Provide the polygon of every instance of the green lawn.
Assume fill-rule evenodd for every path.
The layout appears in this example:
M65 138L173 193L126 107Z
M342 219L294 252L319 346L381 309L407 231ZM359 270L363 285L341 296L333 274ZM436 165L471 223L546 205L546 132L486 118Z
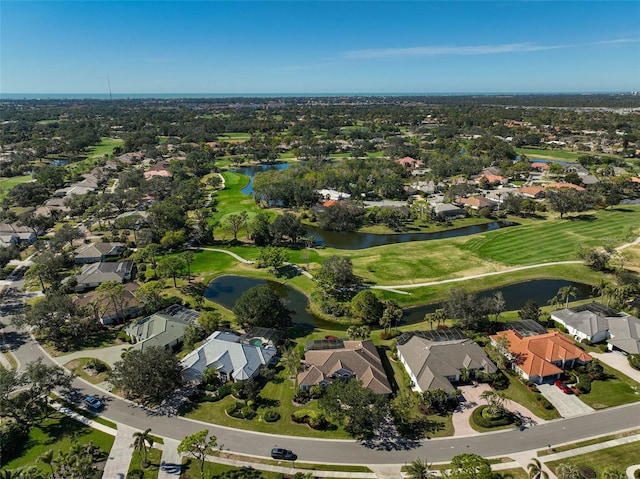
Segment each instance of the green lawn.
M637 233L640 226L640 208L636 206L626 206L608 210L589 212L579 217L574 215L563 219L556 219L493 231L485 234L474 235L461 246L467 251L488 261L496 261L509 265L522 265L555 261L576 260L576 254L581 246L586 247L602 246L606 240L617 245L629 240Z
M228 471L242 470L240 468L212 462L205 462L204 469L204 477L208 479L214 479L218 476ZM200 466L199 462L191 458L185 458L183 461L183 473L188 475L184 477L191 477L195 479L202 479L200 472ZM267 471L260 471L262 479L279 479L282 477L279 473Z
M547 410L541 406L535 398L533 393L528 390L516 377L508 376L510 380L509 387L503 391L509 399L520 404L528 409L537 416L543 419L549 420L559 418L560 416L556 409Z
M144 479L157 479L158 477L162 454L161 450L154 448L147 448L147 461L151 464L146 468L141 468L141 455L138 450L134 450L129 468L128 473L134 470L142 470L144 473Z
M123 143L123 140L105 137L103 137L100 144L91 147L86 150L86 159L68 164L65 168L70 172L75 173L85 173L97 166L99 160L108 155L112 154L115 148Z
M601 409L639 401L640 399L640 385L627 376L618 371L611 368L602 362L605 373L610 379L603 381L592 381L592 390L587 394L583 394L578 396L582 401L595 409Z
M92 443L100 448L106 457L112 446L114 438L110 435L86 426L60 413L55 412L50 418L44 420L40 426L31 428L29 436L19 457L9 457L5 454L0 456L4 469L14 469L34 465L38 465L37 458L49 449L53 450L56 457L60 451L68 451L73 443L85 444ZM49 473L46 469L42 468L43 472Z
M231 417L226 414L226 409L236 401L231 395L217 402L202 402L196 405L194 409L184 415L189 418L240 429L245 429L277 435L286 435L340 439L351 438L341 427L326 431L317 431L304 424L294 423L291 419L291 415L295 410L304 409L318 410L317 401L312 401L302 406L294 406L292 402L295 391L292 381L288 379L287 373L280 367L277 377L273 382L267 383L260 394L262 399L255 418L250 420L239 419ZM280 420L269 424L260 418L267 409L276 409L281 415Z
M537 149L531 148L514 148L518 154L525 154L529 159L534 158L555 159L567 162L577 162L579 157L589 153L580 153L558 150Z
M640 448L638 442L636 442L591 452L589 453L560 460L546 463L554 473L559 464L572 464L580 467L584 466L589 467L597 473L597 477L603 477L604 470L608 467L613 467L623 473L628 466L640 463Z
M93 358L80 358L69 362L64 365L64 367L70 370L83 379L93 384L98 384L107 380L110 373L111 368L105 363L101 361L107 369L107 370L96 375L90 375L84 370L84 366Z
M18 184L25 183L33 179L32 175L21 175L23 176L5 177L0 177L0 201L4 198L10 190Z

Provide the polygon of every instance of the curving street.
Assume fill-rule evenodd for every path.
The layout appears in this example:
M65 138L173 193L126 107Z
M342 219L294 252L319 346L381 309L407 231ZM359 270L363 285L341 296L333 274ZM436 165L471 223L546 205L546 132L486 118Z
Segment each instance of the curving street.
M520 452L546 448L548 444L556 445L633 428L640 428L640 402L568 419L555 420L520 431L514 430L478 435L449 438L428 439L412 444L399 444L392 440L369 447L353 440L331 440L273 435L212 425L179 417L159 416L102 390L80 379L76 379L74 385L85 394L95 394L105 398L106 407L102 415L109 420L143 430L151 426L154 434L178 440L206 427L216 436L223 449L247 455L268 457L270 449L275 446L294 449L301 461L320 463L343 464L401 464L426 457L435 462L448 461L453 455L471 451L486 457L503 456ZM4 333L13 338L14 354L21 365L39 358L49 364L55 363L30 336L24 333L14 333L9 326Z

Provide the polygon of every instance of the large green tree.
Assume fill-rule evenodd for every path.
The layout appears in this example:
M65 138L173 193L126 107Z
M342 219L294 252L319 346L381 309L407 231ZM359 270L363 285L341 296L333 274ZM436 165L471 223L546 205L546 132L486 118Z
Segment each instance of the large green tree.
M348 381L336 380L328 387L318 403L326 414L339 421L344 425L346 431L354 437L361 439L366 439L372 437L376 428L381 422L388 408L386 401L383 397L374 393L369 389L363 386L360 380L353 378Z
M122 360L115 363L110 379L113 385L124 392L125 396L144 404L160 402L168 396L181 385L181 367L178 360L171 351L160 347L150 347L142 350L135 349L127 353Z
M351 307L352 315L363 323L370 325L378 325L383 315L384 310L384 306L382 302L371 290L367 289L356 294L351 302Z
M336 297L347 295L351 295L361 284L362 280L353 273L353 267L350 257L333 255L324 260L314 278L324 293Z
M291 325L291 316L292 312L285 305L278 295L266 285L259 285L244 292L236 302L233 311L236 316L238 322L246 329L253 327L262 327L282 329L286 328Z
M454 456L451 461L451 468L446 472L446 476L452 479L491 479L492 475L491 466L488 460L476 454L465 453Z

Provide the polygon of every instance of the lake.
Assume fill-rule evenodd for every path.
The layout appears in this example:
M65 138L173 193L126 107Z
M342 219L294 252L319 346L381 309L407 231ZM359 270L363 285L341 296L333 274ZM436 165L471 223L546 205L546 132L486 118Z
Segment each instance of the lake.
M253 192L252 185L253 179L256 173L262 172L270 170L278 170L280 171L285 170L290 167L290 163L277 163L273 164L251 165L232 170L234 172L239 173L245 175L249 177L249 181L248 185L241 189L241 193L248 195L251 195Z
M354 250L399 243L403 243L413 241L421 241L450 238L471 235L491 231L509 226L516 225L517 223L502 221L495 221L488 223L468 226L435 232L410 233L396 234L379 234L352 232L343 232L327 231L316 227L310 226L306 226L307 234L314 236L316 245L330 247L338 249Z
M259 285L266 284L283 299L288 308L296 312L292 316L293 322L302 325L330 329L346 329L347 326L329 322L307 311L309 300L304 294L292 287L276 281L232 275L218 277L209 283L205 293L206 298L228 309L233 309L236 301L246 290ZM577 288L578 293L575 299L584 299L589 297L592 292L591 286L586 284L555 279L542 279L517 283L480 292L478 296L483 297L502 291L506 306L506 310L516 310L522 308L528 299L532 299L540 306L546 306L548 300L555 296L560 288L571 285ZM441 307L441 303L435 303L405 309L402 324L417 323L423 321L426 313L432 312Z

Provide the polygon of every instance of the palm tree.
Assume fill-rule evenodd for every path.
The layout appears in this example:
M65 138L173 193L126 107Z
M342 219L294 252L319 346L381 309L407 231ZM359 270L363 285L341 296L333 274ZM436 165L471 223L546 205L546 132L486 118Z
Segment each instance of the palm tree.
M580 479L582 476L577 466L567 463L561 463L556 469L556 474L559 479Z
M0 479L21 479L25 476L22 475L22 470L11 470L4 469L0 470Z
M569 308L568 307L569 299L577 296L578 291L576 287L571 285L560 288L558 292L558 296L559 296L561 301L565 301L565 309Z
M483 392L480 396L480 398L487 401L488 408L488 412L493 415L498 415L503 411L504 407L503 407L505 399L504 393L498 392L492 390L488 390Z
M284 350L281 357L281 361L283 365L289 374L292 378L294 382L294 387L297 386L297 373L301 363L301 358L298 350L295 346Z
M50 449L48 450L38 457L37 461L46 465L49 466L51 473L51 478L53 479L55 475L54 472L54 466L53 468L54 460L54 450Z
M431 469L431 464L424 460L418 458L410 463L406 468L407 476L412 479L429 479L435 477L435 473Z
M531 462L527 465L527 469L530 479L549 479L549 474L545 471L544 471L540 460L536 458L532 458Z
M608 286L608 282L603 278L601 278L598 282L593 288L594 292L599 295L601 296L601 301L603 304L604 300L604 296L607 290Z
M149 463L147 459L147 448L152 446L154 442L150 434L152 428L148 428L143 432L138 431L133 433L134 441L133 445L134 449L138 451L141 455L141 467L148 467ZM147 466L143 465L147 463Z

